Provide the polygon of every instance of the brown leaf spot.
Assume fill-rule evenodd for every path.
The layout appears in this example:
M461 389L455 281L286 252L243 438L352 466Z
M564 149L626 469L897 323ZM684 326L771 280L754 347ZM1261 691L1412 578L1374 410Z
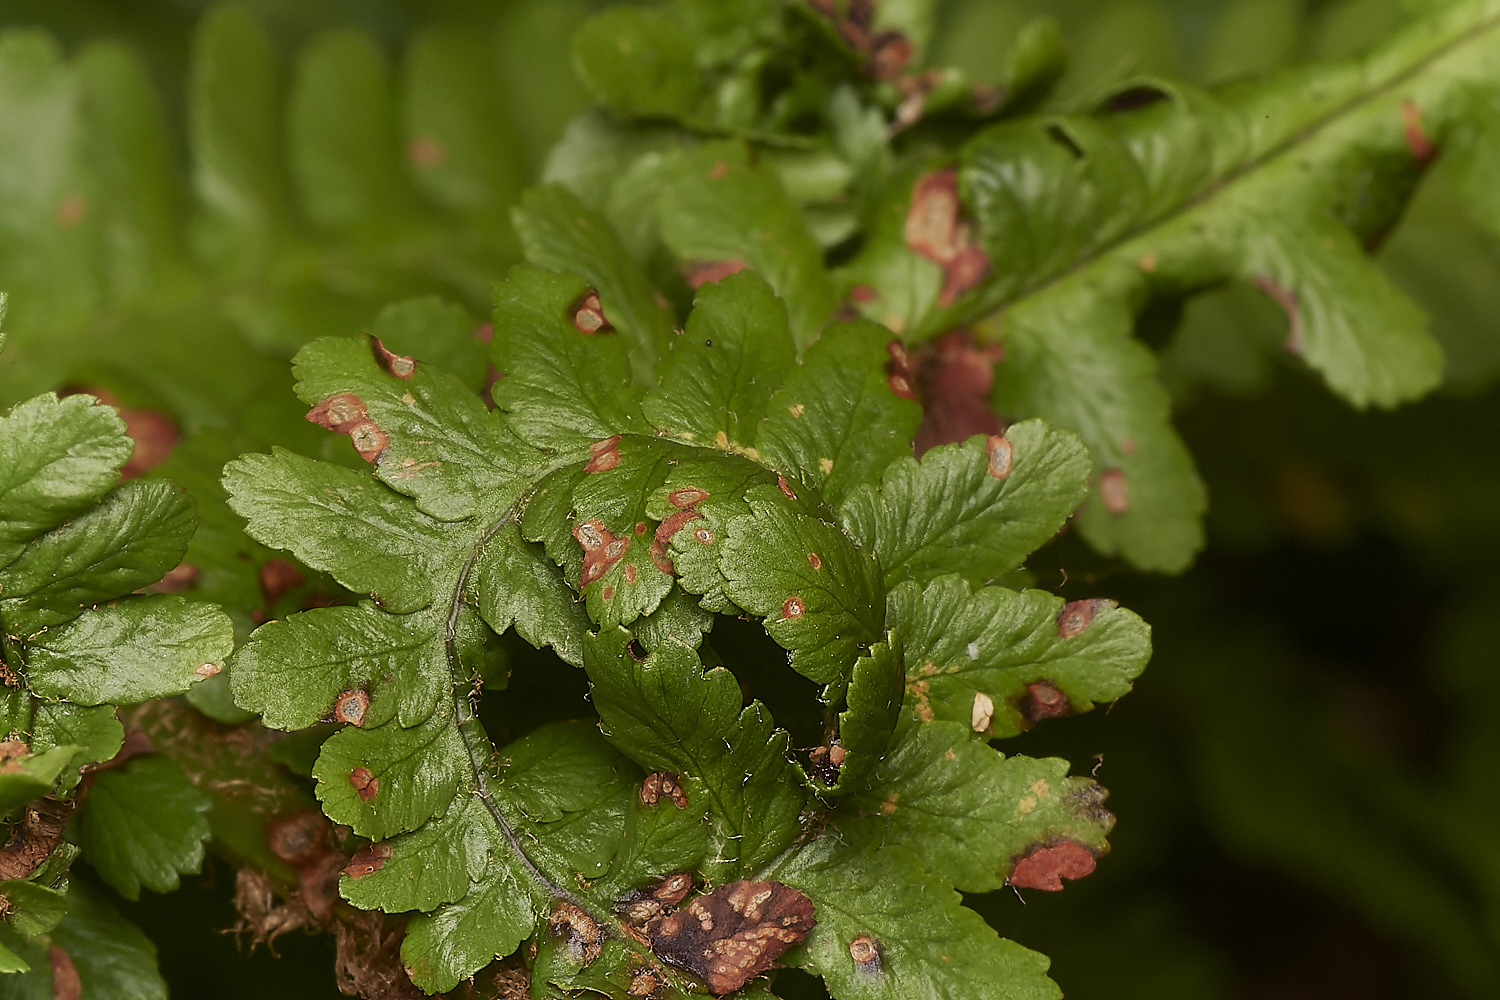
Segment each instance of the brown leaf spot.
M573 963L582 966L587 966L599 957L605 935L598 922L580 907L565 901L557 901L548 919L548 927L553 935L562 939L563 945Z
M366 768L361 766L351 770L349 777L350 784L356 789L359 799L363 802L368 802L376 798L379 792L379 780Z
M1410 100L1405 100L1401 106L1404 138L1413 157L1419 165L1424 166L1432 160L1436 152L1436 148L1423 128L1420 111L1416 104Z
M1104 469L1099 477L1098 486L1102 500L1107 511L1111 514L1117 516L1127 512L1129 505L1129 496L1127 480L1123 471L1117 468Z
M73 961L67 952L57 944L51 944L48 953L49 963L52 975L52 992L54 1000L80 1000L82 993L82 985L79 973Z
M912 44L906 37L897 32L886 32L877 36L873 41L869 64L869 71L875 78L885 81L893 80L903 72L908 64L913 52Z
M788 949L801 942L816 924L813 902L796 890L776 881L740 881L723 885L664 919L651 936L651 947L659 957L703 979L712 993L721 996L738 990L754 978L771 969Z
M923 404L923 421L914 442L914 452L918 457L937 445L964 442L975 434L1002 435L1005 426L991 408L988 399L993 383L993 370L1002 353L997 346L977 347L969 330L956 330L942 336L914 359L914 381Z
M669 503L679 509L685 509L693 507L709 496L708 492L692 487L688 487L673 491L668 496Z
M989 475L998 480L1003 480L1010 474L1013 460L1013 447L1010 441L1003 435L989 435L986 448Z
M620 436L616 435L594 443L590 447L591 456L585 467L585 473L595 473L607 471L618 466L621 459L618 447L620 440Z
M20 821L14 824L9 838L0 852L0 880L21 879L28 877L49 857L60 839L74 808L75 802L64 802L49 797L31 801L25 807Z
M54 221L57 226L64 229L71 228L80 222L87 213L87 202L81 194L74 193L66 196L60 201L54 213Z
M894 394L901 398L917 399L918 395L915 386L915 375L910 357L903 344L898 340L893 340L887 343L887 352L890 358L886 366L888 386Z
M597 291L591 289L572 306L573 324L576 330L589 335L613 332L614 328L604 315Z
M624 568L623 575L627 584L632 584L636 581L638 572L636 566L632 564L627 564Z
M696 541L703 545L712 544L715 538L713 532L709 529L705 527L701 527L694 530L693 535Z
M984 250L973 242L969 226L961 221L962 205L958 196L956 171L950 168L929 172L914 183L911 201L904 227L904 239L911 251L944 267L945 279L937 304L946 309L960 295L980 282L990 270L991 262Z
M275 856L293 865L302 865L323 849L323 838L328 829L329 824L319 811L308 810L288 816L273 819L267 824L266 843Z
M174 422L163 414L152 410L121 408L119 413L135 446L131 456L121 471L121 478L127 480L142 476L166 460L181 437Z
M947 308L962 294L979 284L992 268L990 259L983 249L976 245L966 245L961 248L945 268L946 273L945 282L938 296L938 307ZM961 230L967 238L967 228Z
M197 566L184 562L168 571L160 581L144 589L145 593L177 594L184 592L190 588L196 581L200 572Z
M687 808L688 799L685 791L678 782L676 773L657 772L649 775L643 780L639 793L641 804L645 806L654 806L664 797L670 800L679 809Z
M343 873L352 879L358 879L380 871L385 862L391 858L393 851L391 845L385 842L378 842L367 845L356 852L342 869Z
M601 590L603 600L608 601L612 600L615 592L614 586L607 585Z
M674 566L667 554L667 548L671 538L684 526L691 521L704 518L702 514L692 509L685 509L671 515L658 525L649 549L649 553L655 565L664 573L670 575L675 572ZM702 491L678 491L700 493Z
M1268 277L1258 276L1253 279L1256 286L1281 306L1288 319L1289 327L1285 348L1291 353L1300 356L1303 351L1303 337L1299 301L1295 292L1285 287Z
M302 585L306 582L305 576L289 561L278 557L274 557L267 560L261 567L258 574L260 588L268 608L273 607L288 591Z
M629 547L630 540L617 538L600 522L596 520L578 523L572 533L584 550L584 559L580 574L580 587L598 580L624 556Z
M665 876L650 892L651 897L665 908L669 909L677 907L693 888L694 881L690 873L680 872Z
M1060 639L1069 639L1083 632L1091 623L1096 615L1117 605L1112 599L1093 598L1069 602L1062 608L1057 617L1057 632Z
M780 490L785 496L794 501L797 500L797 496L792 490L786 477L783 475L778 474L778 486Z
M396 354L388 350L378 338L371 337L370 341L376 362L389 374L399 379L410 380L415 372L417 363L415 358Z
M647 967L639 967L632 972L630 981L627 987L627 996L651 1000L658 996L661 988L664 984L661 974L657 970Z
M792 619L799 618L806 612L805 604L801 597L793 594L787 598L781 607L781 617L784 619Z
M220 664L211 662L201 663L194 671L194 674L201 679L206 679L216 675L221 672L222 668Z
M602 522L595 520L579 523L573 530L574 537L578 540L586 552L591 552L603 547L606 537L614 537L603 527Z
M337 433L348 433L352 428L368 421L368 414L364 402L356 395L349 392L328 397L313 407L306 416L307 420Z
M987 694L983 692L976 692L971 709L971 728L976 732L987 732L990 728L994 713L994 706L993 699Z
M339 695L334 704L332 713L334 721L347 723L357 726L362 726L370 701L368 693L362 690L355 689L343 692Z
M692 288L696 290L707 284L716 283L731 275L747 269L748 265L746 261L736 258L719 261L696 261L683 264L680 269L685 282Z
M903 231L904 240L912 251L934 262L945 265L957 255L957 226L962 207L957 192L956 170L942 169L918 177L913 186L911 200Z
M350 441L362 458L371 463L377 462L388 446L388 436L372 421L357 426L349 432Z
M849 953L857 968L861 973L871 976L880 976L883 972L880 949L878 944L870 935L860 935L852 940L849 944Z
M369 420L365 404L357 395L345 393L329 397L312 408L306 416L307 420L337 433L347 434L359 454L367 461L376 462L387 446L387 436L373 421Z
M1066 695L1048 681L1039 681L1028 686L1027 693L1019 706L1022 714L1027 720L1034 723L1042 719L1064 716L1070 713L1071 709Z
M420 168L430 169L443 165L447 159L447 151L445 146L433 138L422 136L415 136L406 144L406 154L410 163Z
M810 552L807 557L809 564L813 570L820 570L822 565L822 561L819 555L815 552Z
M708 179L713 180L723 179L728 173L728 168L726 164L723 160L717 160L709 170L706 175Z
M1042 845L1034 847L1016 864L1007 880L1009 886L1059 892L1063 887L1061 878L1078 879L1090 874L1096 868L1096 857L1090 850L1072 841L1064 840L1050 846Z

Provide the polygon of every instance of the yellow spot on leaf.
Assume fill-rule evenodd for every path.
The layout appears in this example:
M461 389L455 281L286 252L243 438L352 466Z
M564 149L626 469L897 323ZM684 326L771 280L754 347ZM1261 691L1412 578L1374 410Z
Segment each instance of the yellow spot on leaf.
M829 458L823 457L819 459L819 464L820 468L825 475L831 474L835 463Z
M1037 799L1033 796L1026 796L1019 800L1017 810L1020 815L1026 815L1033 811L1037 805Z

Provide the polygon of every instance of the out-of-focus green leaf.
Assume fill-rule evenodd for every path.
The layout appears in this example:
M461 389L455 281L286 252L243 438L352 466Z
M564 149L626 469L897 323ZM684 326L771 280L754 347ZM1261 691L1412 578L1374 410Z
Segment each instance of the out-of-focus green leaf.
M658 205L661 236L691 277L695 266L745 266L761 275L785 303L795 343L802 349L811 343L834 309L833 287L822 265L821 249L809 233L800 209L786 194L774 174L749 162L747 149L743 144L715 143L684 157L673 173L669 190Z
M103 771L96 775L79 825L80 847L101 877L128 899L137 899L142 885L159 893L177 889L180 873L197 872L203 863L204 843L211 833L205 813L212 807L209 799L197 789L178 763L164 756L152 755L131 760L122 769Z

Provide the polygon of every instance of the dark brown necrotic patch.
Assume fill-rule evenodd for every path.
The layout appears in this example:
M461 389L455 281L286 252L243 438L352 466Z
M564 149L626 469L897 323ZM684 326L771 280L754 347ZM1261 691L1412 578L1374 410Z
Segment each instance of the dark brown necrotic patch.
M740 989L752 979L771 969L786 951L803 940L816 923L812 901L792 887L774 881L741 881L723 885L662 920L651 937L651 946L658 956L704 980L712 994L722 996Z

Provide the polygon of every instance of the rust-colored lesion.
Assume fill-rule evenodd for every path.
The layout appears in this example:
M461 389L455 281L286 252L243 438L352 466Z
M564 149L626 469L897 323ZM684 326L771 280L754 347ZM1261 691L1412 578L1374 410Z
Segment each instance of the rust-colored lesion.
M1066 640L1079 635L1089 627L1097 615L1116 607L1116 601L1102 598L1093 598L1069 602L1060 611L1056 620L1058 638Z
M1075 880L1086 876L1094 871L1097 859L1096 854L1088 848L1076 842L1064 839L1053 843L1034 846L1015 863L1006 881L1008 885L1018 888L1028 888L1046 891L1062 891L1062 879Z
M388 436L369 415L366 405L358 395L351 393L341 393L328 397L317 404L305 415L308 421L332 431L347 435L358 453L368 462L375 463L382 457L388 445Z
M611 333L615 329L605 315L597 290L589 289L570 309L573 325L576 330L587 335Z
M941 266L946 276L937 301L939 308L948 308L961 295L979 284L990 271L991 260L975 239L972 227L963 217L964 213L958 191L956 171L950 167L924 174L914 182L910 205L903 232L905 242L913 252Z

